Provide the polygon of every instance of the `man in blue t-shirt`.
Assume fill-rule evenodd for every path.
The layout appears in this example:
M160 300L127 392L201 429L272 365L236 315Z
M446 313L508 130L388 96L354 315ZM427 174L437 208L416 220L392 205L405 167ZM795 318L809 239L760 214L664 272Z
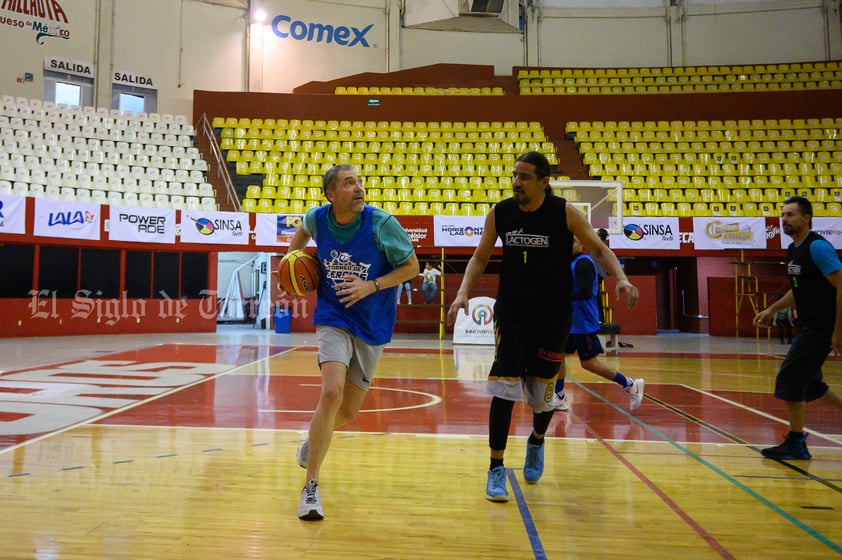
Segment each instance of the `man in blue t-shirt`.
M311 238L315 240L322 274L313 322L316 327L322 384L319 400L312 418L307 439L299 448L297 458L299 465L306 469L306 482L300 498L297 517L311 521L324 518L318 481L320 467L327 453L334 429L352 421L358 413L386 343L390 342L396 319L396 299L395 286L417 276L419 264L409 237L397 220L385 211L365 205L365 193L360 175L354 166L342 164L331 168L323 177L323 191L329 204L309 210L290 243L290 250L303 250Z
M785 200L781 214L782 230L794 240L788 247L787 271L792 288L781 298L755 316L754 325L770 327L777 311L796 305L799 329L776 377L775 397L786 402L790 430L782 444L761 450L765 457L776 459L810 459L804 428L806 403L819 399L842 410L842 400L823 380L821 367L831 352L842 353L842 263L832 245L820 235L812 231L812 205L805 197L790 197Z

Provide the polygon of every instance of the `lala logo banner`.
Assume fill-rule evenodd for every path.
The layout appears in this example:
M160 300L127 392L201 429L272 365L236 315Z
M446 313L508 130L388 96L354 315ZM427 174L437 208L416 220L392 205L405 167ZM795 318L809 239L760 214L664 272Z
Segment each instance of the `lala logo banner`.
M94 240L100 240L101 206L97 203L87 203L39 198L35 198L35 206L34 235L52 237Z

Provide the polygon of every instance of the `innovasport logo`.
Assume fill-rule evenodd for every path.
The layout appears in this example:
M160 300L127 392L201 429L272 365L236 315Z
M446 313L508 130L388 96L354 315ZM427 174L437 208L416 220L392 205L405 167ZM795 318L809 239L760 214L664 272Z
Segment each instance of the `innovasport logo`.
M492 307L486 304L480 304L472 309L472 320L478 325L486 325L492 322L493 318L493 311Z
M298 41L302 41L332 44L348 47L353 47L357 46L367 48L377 47L368 43L366 36L375 24L370 24L361 29L356 27L342 25L338 26L314 22L306 22L299 20L294 20L288 15L278 15L272 21L271 28L274 34L283 39L289 38Z

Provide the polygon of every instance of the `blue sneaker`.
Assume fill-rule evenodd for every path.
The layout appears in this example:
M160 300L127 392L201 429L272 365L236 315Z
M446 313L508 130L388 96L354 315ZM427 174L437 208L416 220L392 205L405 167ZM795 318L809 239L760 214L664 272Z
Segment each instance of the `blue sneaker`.
M506 483L506 469L502 465L488 471L488 479L486 489L486 499L492 501L503 502L508 501L509 498Z
M523 469L523 473L525 481L530 484L536 483L542 475L544 467L544 447L527 443L527 448L526 457Z
M810 460L811 456L806 445L807 434L789 432L782 444L774 447L763 449L761 452L764 457L783 460Z

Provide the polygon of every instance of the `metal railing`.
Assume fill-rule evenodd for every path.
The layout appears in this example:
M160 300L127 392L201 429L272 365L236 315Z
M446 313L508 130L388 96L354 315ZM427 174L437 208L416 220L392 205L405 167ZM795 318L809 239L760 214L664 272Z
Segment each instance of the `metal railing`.
M210 122L205 113L203 113L197 127L196 125L197 132L208 142L209 152L212 156L209 166L216 168L216 176L222 180L225 186L226 202L235 212L241 212L241 205L226 165L224 157L215 138L214 132ZM209 176L212 169L208 169Z

